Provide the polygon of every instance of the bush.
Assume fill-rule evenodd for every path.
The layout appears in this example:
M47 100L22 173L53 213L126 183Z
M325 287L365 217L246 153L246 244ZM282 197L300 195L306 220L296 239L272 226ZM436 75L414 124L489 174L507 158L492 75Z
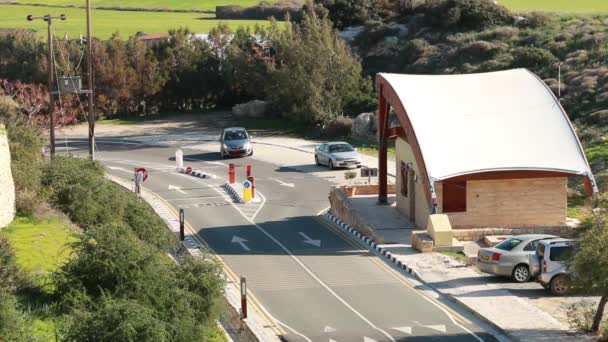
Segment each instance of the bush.
M394 9L392 5L389 1L375 0L359 0L355 1L347 0L315 0L315 4L318 6L322 6L327 9L329 17L336 27L341 28L356 25L360 25L369 20L379 20L384 18L390 14Z
M419 11L425 14L426 21L432 26L447 28L458 30L480 30L495 26L512 24L512 15L505 7L494 4L492 0L427 0L424 4L420 6Z
M346 137L350 135L353 121L351 117L339 116L325 127L322 132L322 135L327 138L339 138Z
M567 315L568 321L571 327L579 331L590 332L593 321L595 314L595 308L592 302L587 301L584 301L571 304L567 307Z
M13 291L22 285L24 280L23 275L17 265L14 253L8 241L4 238L0 238L0 291Z
M112 299L111 297L103 297L91 312L85 311L77 311L73 316L65 334L65 339L69 341L169 341L171 340L167 333L168 330L165 324L157 319L154 311L131 300Z
M16 297L12 294L5 290L0 289L0 336L5 341L36 341L33 335L31 327L31 322L28 321L23 313L18 308Z
M516 68L526 68L537 69L552 68L554 64L558 62L558 59L549 51L541 48L531 47L522 47L516 48L513 52L513 61L512 66Z
M137 237L159 248L171 246L174 242L175 238L162 221L147 204L139 202L135 195L126 191L105 178L103 169L99 163L88 159L68 158L56 156L44 169L42 183L50 203L65 213L76 223L86 229L97 225L118 224L135 233Z

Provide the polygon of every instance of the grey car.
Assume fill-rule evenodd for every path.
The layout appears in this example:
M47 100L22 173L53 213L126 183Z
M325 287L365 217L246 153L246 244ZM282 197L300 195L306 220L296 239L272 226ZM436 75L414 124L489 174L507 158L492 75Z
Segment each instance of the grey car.
M529 234L525 235L519 235L511 237L505 240L493 247L480 249L478 253L477 263L477 267L483 272L499 276L504 276L509 277L516 282L521 283L529 281L532 276L532 268L533 256L540 241L548 239L556 238L556 236L539 234Z
M560 238L556 239L550 239L541 241L537 246L535 255L533 257L533 274L537 275L537 281L546 289L555 295L565 295L570 289L570 279L571 271L568 267L568 262L574 251L575 245L575 241L571 239L565 239Z
M239 127L230 127L223 130L220 139L221 146L220 151L222 158L241 156L251 156L253 153L253 149L251 145L251 138L245 128Z
M339 167L361 167L361 158L357 150L349 144L345 142L333 142L320 145L315 148L315 163L318 165L326 165L331 169Z

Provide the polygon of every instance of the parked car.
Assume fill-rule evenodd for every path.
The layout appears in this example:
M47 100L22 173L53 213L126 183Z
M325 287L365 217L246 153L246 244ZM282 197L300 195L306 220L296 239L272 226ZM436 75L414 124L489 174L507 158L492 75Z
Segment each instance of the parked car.
M248 133L245 128L239 127L231 127L229 128L225 128L222 133L220 139L221 146L220 151L222 158L225 158L235 156L251 156L253 153L253 148L251 142L251 137Z
M513 281L520 283L526 282L530 280L532 276L532 268L530 264L538 244L543 240L556 238L556 236L539 234L529 234L525 235L519 235L511 237L501 242L493 247L480 249L478 253L477 263L477 267L483 272L499 276L511 277Z
M571 285L570 278L570 272L567 263L574 251L575 240L569 239L558 238L541 241L538 245L533 260L533 271L537 276L537 281L554 295L565 295L569 290Z
M339 167L361 167L361 158L356 148L345 142L332 142L320 145L315 148L315 161L316 165L326 165L331 169Z

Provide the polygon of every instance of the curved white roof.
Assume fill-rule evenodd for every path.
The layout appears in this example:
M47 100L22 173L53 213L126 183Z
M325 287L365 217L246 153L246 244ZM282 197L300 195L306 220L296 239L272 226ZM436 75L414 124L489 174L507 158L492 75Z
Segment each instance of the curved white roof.
M537 77L526 69L511 70L479 74L451 75L424 75L380 74L392 87L401 101L414 130L429 177L433 180L440 180L466 174L491 171L531 170L564 172L588 176L593 179L589 166L579 141L565 112L549 88Z

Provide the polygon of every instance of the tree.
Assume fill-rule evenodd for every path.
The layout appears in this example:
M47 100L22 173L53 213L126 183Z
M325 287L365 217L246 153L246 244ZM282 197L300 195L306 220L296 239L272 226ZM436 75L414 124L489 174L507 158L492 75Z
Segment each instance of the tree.
M361 64L352 54L346 43L336 35L329 20L317 17L310 9L304 16L301 23L293 23L284 28L279 27L275 24L271 29L270 35L273 39L273 48L275 52L274 63L270 68L268 80L265 82L266 94L277 112L288 118L305 123L327 123L343 113L348 101L357 97L361 90Z
M594 214L590 220L589 228L583 234L579 242L576 254L574 256L572 264L574 268L574 281L578 288L586 293L591 293L601 297L599 303L591 329L593 333L598 333L608 299L608 257L608 214L604 208L599 212Z

